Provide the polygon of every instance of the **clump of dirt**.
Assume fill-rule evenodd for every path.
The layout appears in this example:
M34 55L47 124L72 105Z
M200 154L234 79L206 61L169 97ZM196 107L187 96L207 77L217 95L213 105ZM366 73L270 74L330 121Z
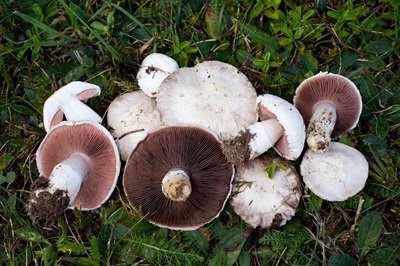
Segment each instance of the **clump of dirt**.
M281 213L276 213L274 217L272 222L271 227L272 228L276 229L282 226L283 217Z
M249 144L251 140L255 135L251 133L246 129L245 131L241 131L238 135L233 138L229 140L223 141L222 145L222 149L228 161L233 164L239 166L246 164L248 162L250 155L250 151Z
M49 186L49 182L47 178L43 177L40 177L32 183L31 188L31 193L28 201L27 208L27 213L33 222L37 223L44 226L51 226L62 216L64 212L67 208L69 204L69 198L66 190L56 190L53 194L48 190Z

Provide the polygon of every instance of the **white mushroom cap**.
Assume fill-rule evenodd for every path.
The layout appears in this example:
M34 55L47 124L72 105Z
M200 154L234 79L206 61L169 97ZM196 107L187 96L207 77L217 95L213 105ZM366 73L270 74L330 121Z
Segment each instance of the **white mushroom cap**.
M301 164L301 174L306 185L309 189L322 199L330 201L343 201L356 194L362 190L365 185L368 175L368 163L362 153L355 149L342 143L332 142L329 150L323 153L314 152L310 149L306 151Z
M43 119L44 127L47 132L55 125L62 121L64 114L68 121L90 121L99 123L103 120L99 115L81 101L100 95L101 90L99 86L81 81L74 81L60 88L46 100L43 110Z
M236 68L229 64L216 61L207 61L190 68L181 68L177 70L165 79L160 88L159 94L157 98L157 106L160 112L163 123L167 125L180 124L186 124L203 127L215 132L222 141L230 138L251 124L255 123L257 119L256 102L256 92L249 80Z
M166 77L179 68L178 64L175 60L170 57L160 53L154 53L149 55L143 60L140 68L137 74L137 78L140 89L149 97L157 97L158 91L161 84Z
M284 132L283 136L275 143L274 148L280 155L289 160L295 160L300 156L304 148L305 136L305 127L303 119L299 111L291 104L287 101L279 97L269 94L265 94L257 97L259 115L261 120L276 119L283 128Z
M284 169L277 167L271 179L264 170L274 162L270 159L263 157L259 157L251 161L246 165L241 167L237 167L236 171L231 199L231 205L236 213L246 222L254 227L259 226L263 228L274 227L278 227L283 225L294 216L301 197L300 180L295 170L288 166Z
M126 161L129 156L136 147L139 142L146 138L148 132L162 125L159 113L156 107L156 103L155 99L147 97L142 91L136 91L127 93L117 97L109 106L107 114L107 125L112 128L111 133L116 139L116 141L122 160Z

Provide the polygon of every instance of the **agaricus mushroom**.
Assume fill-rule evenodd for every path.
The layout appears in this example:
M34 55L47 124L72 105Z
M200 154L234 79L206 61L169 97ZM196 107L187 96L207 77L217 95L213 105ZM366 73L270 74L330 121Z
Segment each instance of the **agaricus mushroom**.
M110 105L107 112L107 123L110 128L111 126L111 134L116 138L116 142L119 149L122 160L126 161L128 157L136 147L139 142L147 136L148 132L162 125L159 113L156 107L156 103L155 99L148 97L141 91L135 91L133 92L127 93L117 97L113 101Z
M234 170L233 165L228 162L222 152L220 143L212 133L200 128L183 126L170 126L158 129L150 133L145 140L139 143L136 149L129 157L124 171L123 180L124 191L131 205L138 210L152 223L158 226L176 230L195 230L219 216L230 194Z
M61 122L64 116L69 121L91 121L100 123L102 119L98 114L82 102L90 98L100 95L101 90L99 86L81 81L75 81L67 84L59 89L45 101L43 112L43 119L44 127L47 132L55 125Z
M165 79L160 88L159 94L157 98L157 106L160 112L162 122L166 125L183 124L187 124L209 129L217 134L221 140L229 139L247 126L257 121L256 100L256 92L249 80L236 68L229 64L216 61L207 61L190 68L181 68L177 70Z
M359 119L362 109L362 100L359 91L353 82L344 76L336 74L322 72L305 80L297 87L294 98L294 104L298 109L302 115L307 126L307 135L306 137L308 146L315 152L324 152L330 148L331 136L335 137L347 132L355 127Z
M230 161L235 164L240 165L255 158L265 152L272 147L282 156L289 160L295 160L300 156L304 146L305 136L305 126L301 115L297 109L291 104L282 98L269 94L265 94L257 97L258 111L261 122L257 122L249 126L243 131L233 138L224 142L223 147L224 152Z
M261 228L278 227L283 225L294 216L301 197L301 184L300 179L295 170L290 166L285 163L264 157L258 157L245 165L237 167L233 185L230 203L234 210L242 219L253 227L261 226ZM266 168L272 164L276 164L276 168L271 178L266 172Z
M27 206L27 211L32 220L40 223L51 224L68 208L76 208L82 210L90 210L98 208L109 198L115 187L120 169L120 163L118 151L111 134L100 124L93 122L78 122L64 121L53 127L48 133L40 145L36 153L36 161L40 176L32 185L31 192Z
M343 201L356 194L362 190L368 177L368 163L363 155L357 150L344 144L336 142L331 142L330 149L323 153L314 152L310 149L307 150L301 162L301 173L304 182L309 189L322 199L330 201Z
M139 70L137 74L137 78L138 84L140 88L147 96L152 97L157 97L158 91L161 84L166 77L179 68L178 64L175 60L170 57L160 53L152 53L143 60Z

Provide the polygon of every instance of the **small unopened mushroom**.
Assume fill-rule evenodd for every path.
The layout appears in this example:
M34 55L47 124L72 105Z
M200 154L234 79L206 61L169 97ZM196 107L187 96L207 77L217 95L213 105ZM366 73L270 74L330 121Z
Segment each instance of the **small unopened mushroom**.
M242 219L253 227L261 226L261 228L278 227L283 225L294 216L301 197L301 184L300 179L295 170L290 166L285 163L277 161L264 157L258 157L245 165L237 167L232 190L232 194L230 203L234 210ZM275 171L270 178L265 169L273 164L277 164Z
M152 97L157 97L158 92L161 84L165 78L179 68L178 64L175 60L170 57L160 53L152 53L143 60L139 70L137 74L137 78L138 84L140 88L147 96Z
M359 91L353 82L344 76L330 73L323 72L305 80L297 87L294 98L294 104L299 110L302 115L307 126L307 134L306 138L308 146L315 152L324 152L330 148L331 136L335 137L347 132L355 127L359 119L362 109L362 100Z
M156 103L155 99L148 97L141 91L135 91L121 95L114 99L110 105L107 112L107 123L110 128L111 126L111 134L116 138L116 142L119 149L122 160L126 161L128 157L136 147L139 142L147 136L148 132L162 125L159 113L156 107Z
M214 134L200 128L183 126L170 126L158 129L150 133L145 140L139 143L136 149L129 157L124 171L123 180L124 191L131 205L138 210L152 223L160 227L178 230L195 230L219 216L230 194L234 170L233 165L228 162L222 152L220 143Z
M45 101L43 112L43 119L44 127L47 132L55 125L61 122L65 116L66 120L71 121L91 121L100 123L102 119L96 112L82 102L90 98L100 95L101 90L99 86L81 81L75 81L67 84L59 89Z
M314 152L310 149L307 150L301 162L301 174L306 185L311 191L324 200L333 201L343 201L353 196L359 192L364 188L368 175L368 163L362 153L351 147L341 143L335 142L331 142L330 149L323 153Z
M157 106L160 112L162 122L166 125L185 124L206 128L216 133L221 140L229 139L247 126L257 121L256 100L256 91L245 75L232 65L216 61L207 61L190 68L181 68L177 70L165 79L160 88L159 94L157 98Z
M305 126L301 115L297 109L291 104L282 98L268 94L257 97L258 109L261 122L257 122L249 126L239 134L233 138L224 142L223 149L225 154L232 163L239 165L243 164L255 158L273 147L280 155L289 160L295 160L300 156L304 146L305 136Z
M53 127L48 133L40 145L36 153L36 161L40 176L32 185L31 192L27 206L27 212L32 220L39 223L50 224L55 222L67 208L76 208L82 210L90 210L98 208L109 198L115 187L120 169L120 162L117 148L111 134L100 124L93 122L76 122L64 121Z

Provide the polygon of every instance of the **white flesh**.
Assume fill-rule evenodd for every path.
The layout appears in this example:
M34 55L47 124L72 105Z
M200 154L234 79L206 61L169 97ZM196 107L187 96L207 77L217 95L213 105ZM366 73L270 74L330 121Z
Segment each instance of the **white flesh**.
M282 135L284 132L283 128L276 119L263 120L265 121L258 122L248 127L249 132L254 135L249 144L250 148L250 160L255 158L262 154L271 148Z

